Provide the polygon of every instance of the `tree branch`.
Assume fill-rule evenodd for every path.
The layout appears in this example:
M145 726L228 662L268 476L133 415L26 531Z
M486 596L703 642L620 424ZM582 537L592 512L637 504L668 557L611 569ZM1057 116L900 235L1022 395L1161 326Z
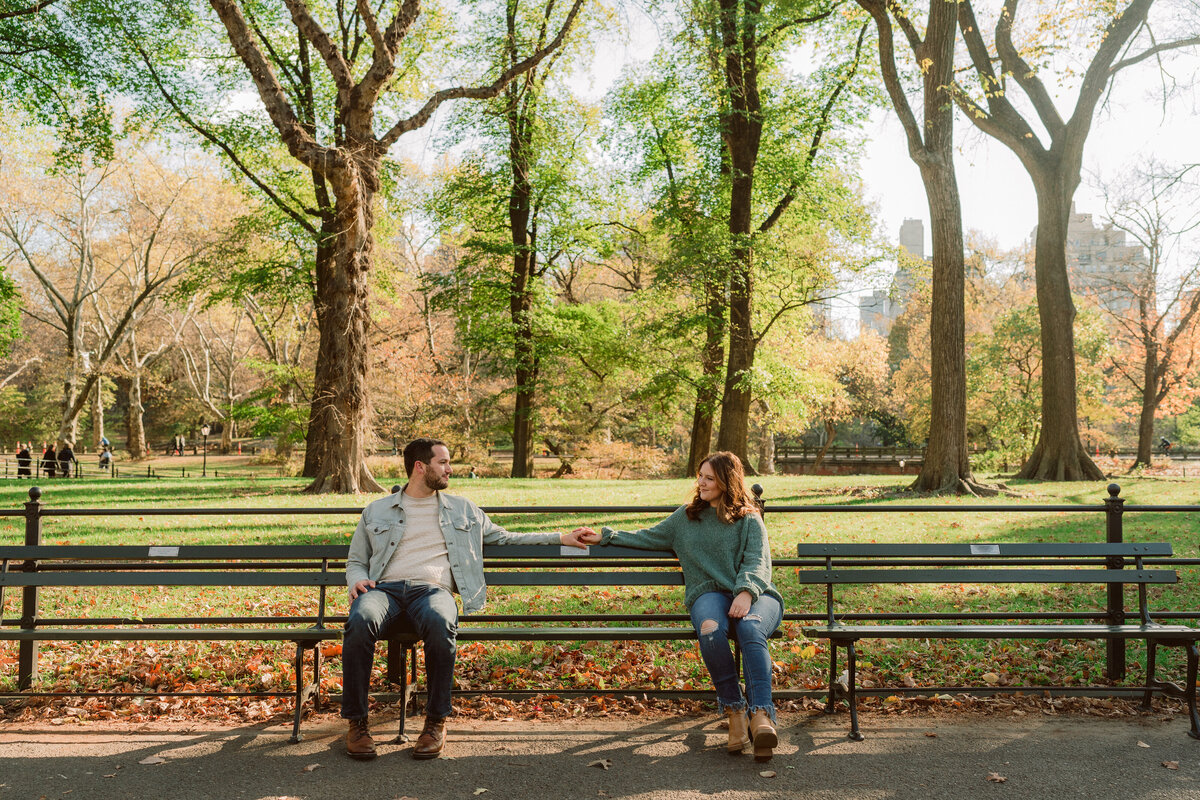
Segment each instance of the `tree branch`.
M1200 36L1177 40L1156 45L1135 56L1121 60L1109 68L1109 76L1115 75L1119 71L1166 51L1200 45Z
M877 26L881 72L888 95L899 118L906 135L910 155L917 163L925 163L930 157L923 138L921 129L909 104L900 80L895 58L893 29L888 9L881 0L857 0L858 4L872 16ZM915 36L914 30L909 36L911 45Z
M399 121L379 140L384 150L397 142L402 135L425 125L436 110L445 102L457 99L489 99L498 96L513 79L533 68L561 45L583 4L583 0L575 0L556 37L547 45L503 72L493 83L484 86L448 88L435 93L418 112L407 118Z
M348 92L353 88L353 81L349 65L345 61L337 45L328 34L312 16L303 0L283 0L289 11L297 29L315 48L324 60L339 93ZM230 7L240 15L240 11L227 0L213 0L212 4L230 31L231 40L247 65L251 65L233 37L233 31L218 5ZM255 82L259 83L259 78L255 74Z
M233 0L209 0L212 6L225 26L232 46L249 72L267 112L289 152L304 165L323 174L344 166L345 156L336 149L323 147L307 133L291 106L270 65L255 42L237 5ZM289 0L291 5L300 0Z

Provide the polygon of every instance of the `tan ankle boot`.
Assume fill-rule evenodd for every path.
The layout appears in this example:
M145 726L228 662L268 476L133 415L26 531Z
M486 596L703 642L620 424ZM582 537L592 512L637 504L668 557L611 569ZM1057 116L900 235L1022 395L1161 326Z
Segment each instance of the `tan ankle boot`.
M767 711L762 708L754 712L749 721L749 728L753 743L755 761L765 762L772 758L774 749L778 743L777 732Z
M742 753L745 747L750 741L747 731L747 717L744 709L726 709L729 728L727 749L730 755L738 755Z

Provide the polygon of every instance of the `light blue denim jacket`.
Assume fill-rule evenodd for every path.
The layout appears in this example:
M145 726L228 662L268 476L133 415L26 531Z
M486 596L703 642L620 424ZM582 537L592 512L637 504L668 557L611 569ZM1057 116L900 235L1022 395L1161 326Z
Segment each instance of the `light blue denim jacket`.
M440 526L447 545L452 574L462 600L464 613L477 613L485 607L486 589L483 571L482 544L560 544L560 533L512 533L495 524L477 505L465 498L438 492ZM378 581L405 533L405 516L401 501L401 491L371 502L364 510L352 538L347 558L346 577L348 588L363 580Z

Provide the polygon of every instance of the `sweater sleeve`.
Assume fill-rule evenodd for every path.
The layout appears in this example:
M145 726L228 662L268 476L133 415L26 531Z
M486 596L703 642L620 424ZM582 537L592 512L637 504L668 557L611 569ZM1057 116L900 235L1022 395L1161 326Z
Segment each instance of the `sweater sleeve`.
M635 531L618 530L607 526L601 528L601 545L616 545L649 550L673 550L674 541L679 519L685 512L682 506L665 519L653 526Z
M557 545L561 543L561 535L556 532L515 533L509 531L493 522L483 510L475 506L474 513L482 534L482 542L489 545L522 545L527 544L550 545Z
M749 592L753 603L767 588L771 583L772 566L767 534L762 518L757 514L749 514L743 520L744 548L741 562L733 591L734 596L743 591Z

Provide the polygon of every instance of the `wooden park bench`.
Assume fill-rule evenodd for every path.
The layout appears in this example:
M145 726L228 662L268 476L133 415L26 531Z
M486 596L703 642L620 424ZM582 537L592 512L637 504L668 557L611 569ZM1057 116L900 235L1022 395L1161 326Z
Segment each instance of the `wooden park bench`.
M140 586L181 587L258 586L265 594L284 587L313 587L317 598L316 616L203 616L73 619L0 619L0 641L248 641L294 643L296 678L293 692L258 692L256 696L294 696L293 742L299 741L302 710L308 698L320 709L321 642L340 639L345 616L327 615L327 591L345 592L345 545L238 545L128 546L0 545L0 610L6 588L29 590L54 587L119 589ZM501 587L571 587L683 585L678 561L673 553L611 547L580 548L526 545L484 547L485 578L492 591ZM696 637L687 614L553 613L486 613L460 616L458 641L577 641L684 640ZM416 673L416 640L410 631L392 630L388 646L389 678L400 685L402 704L399 737L404 737L405 719ZM305 682L306 652L312 651L312 681Z
M1143 703L1148 708L1154 690L1186 700L1191 722L1190 736L1200 739L1200 719L1195 708L1199 628L1154 622L1146 593L1150 585L1174 584L1179 579L1174 569L1146 568L1144 559L1169 557L1173 551L1168 543L1077 543L925 544L798 544L800 583L826 585L826 616L823 624L806 624L802 631L808 638L830 640L829 694L826 711L832 713L840 696L849 704L851 724L849 739L861 740L856 706L856 642L865 639L984 639L1045 640L1068 639L1144 640L1147 644L1147 679ZM838 587L865 584L989 585L1022 584L1039 586L1092 584L1106 589L1132 583L1138 587L1139 607L1136 621L1113 620L1097 622L1107 616L1104 610L1089 614L1049 608L1029 613L964 613L960 610L926 614L884 613L886 624L847 624L838 618L847 611L835 601ZM1185 687L1155 678L1156 649L1160 646L1184 648L1187 660ZM842 685L838 671L838 649L846 650L848 672ZM1035 621L1013 624L1014 618Z
M319 599L316 617L225 616L219 617L192 615L136 618L0 619L0 641L38 642L49 641L238 641L287 642L294 643L296 678L293 693L255 692L256 696L294 695L295 704L292 742L300 742L299 725L303 703L312 695L319 705L320 642L341 638L340 628L327 628L326 597L328 586L345 587L344 566L333 562L345 557L346 547L266 545L127 546L16 545L0 547L0 611L6 587L35 592L41 588L64 587L77 590L104 588L115 589L143 586L178 587L259 587L266 593L281 587L315 587ZM304 655L312 650L314 683L305 685ZM147 695L163 694L148 690Z

